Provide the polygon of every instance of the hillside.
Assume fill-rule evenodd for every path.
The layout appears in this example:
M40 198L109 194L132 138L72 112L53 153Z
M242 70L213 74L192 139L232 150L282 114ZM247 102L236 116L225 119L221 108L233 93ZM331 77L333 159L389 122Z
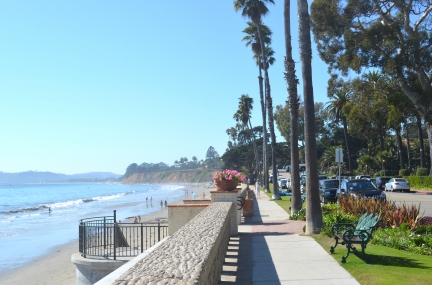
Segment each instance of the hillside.
M213 180L213 174L217 171L213 170L178 170L174 171L150 172L139 173L135 173L121 181L125 184L148 183L178 183L205 182Z
M45 183L84 182L93 182L101 180L113 180L117 179L122 176L120 175L109 172L94 172L77 174L69 175L58 173L48 172L30 171L26 171L28 172L10 173L0 172L0 183Z

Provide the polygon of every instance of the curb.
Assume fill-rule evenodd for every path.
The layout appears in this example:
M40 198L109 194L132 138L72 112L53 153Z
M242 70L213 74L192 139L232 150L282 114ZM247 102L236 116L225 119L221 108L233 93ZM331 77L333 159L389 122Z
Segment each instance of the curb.
M423 195L432 195L432 191L410 191L410 192Z

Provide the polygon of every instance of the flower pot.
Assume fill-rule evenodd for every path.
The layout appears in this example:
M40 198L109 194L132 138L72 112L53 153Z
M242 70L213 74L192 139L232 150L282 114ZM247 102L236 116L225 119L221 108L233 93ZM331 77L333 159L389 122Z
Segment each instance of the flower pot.
M216 190L219 191L231 191L235 190L239 183L239 180L222 180L220 181L214 181L216 186Z

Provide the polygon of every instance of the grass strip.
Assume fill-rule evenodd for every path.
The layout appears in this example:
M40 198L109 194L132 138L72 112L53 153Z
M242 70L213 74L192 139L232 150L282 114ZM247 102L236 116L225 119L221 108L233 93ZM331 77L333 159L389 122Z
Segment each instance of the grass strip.
M420 285L427 284L431 284L432 272L432 258L428 256L411 253L379 245L368 244L365 250L371 262L369 265L365 260L361 252L358 254L350 254L345 264L340 263L341 257L346 254L346 246L337 245L334 254L329 254L335 258L337 262L351 274L356 279L363 285L373 285L377 284L386 285L399 284L397 285L412 284ZM321 235L310 235L329 253L330 246L334 245L334 239Z

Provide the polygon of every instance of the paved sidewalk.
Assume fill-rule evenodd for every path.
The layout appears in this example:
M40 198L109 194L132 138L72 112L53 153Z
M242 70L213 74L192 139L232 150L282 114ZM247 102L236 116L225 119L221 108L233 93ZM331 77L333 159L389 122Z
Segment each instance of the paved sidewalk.
M259 198L254 200L254 216L245 218L243 223L239 227L239 237L232 237L225 261L220 284L260 284L264 285L289 284L317 284L359 285L360 283L355 279L311 237L300 235L305 222L288 220L288 214L262 192Z

